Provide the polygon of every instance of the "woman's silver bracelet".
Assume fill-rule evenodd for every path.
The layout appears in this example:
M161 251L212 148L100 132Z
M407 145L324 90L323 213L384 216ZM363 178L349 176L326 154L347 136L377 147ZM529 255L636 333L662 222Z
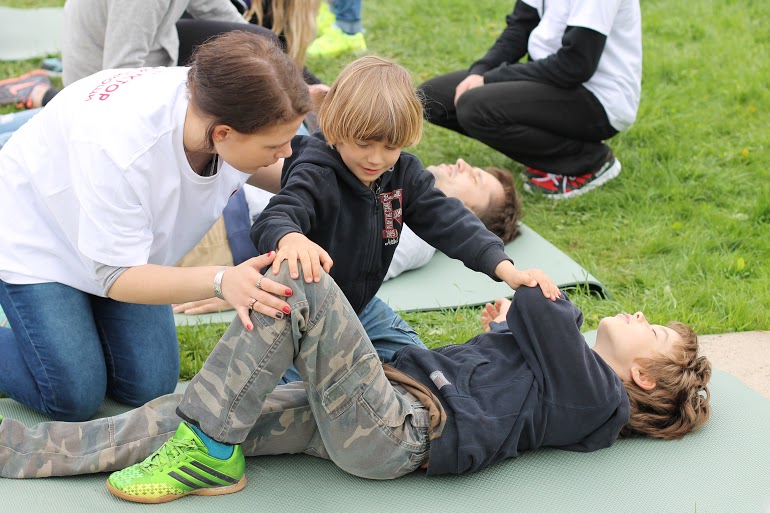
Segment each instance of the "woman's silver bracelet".
M214 278L213 287L214 293L216 297L223 300L225 299L222 293L221 285L222 283L222 279L224 274L228 267L222 267L216 274Z

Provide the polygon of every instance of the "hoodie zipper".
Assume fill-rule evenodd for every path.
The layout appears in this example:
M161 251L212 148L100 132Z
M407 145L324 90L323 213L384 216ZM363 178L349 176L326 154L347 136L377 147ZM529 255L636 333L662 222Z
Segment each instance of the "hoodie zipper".
M379 224L380 218L381 218L379 206L380 206L379 197L381 190L380 184L378 179L374 189L372 189L373 199L372 230L372 238L370 248L371 248L369 261L367 266L368 272L374 272L378 253L379 255L379 232L381 232ZM369 288L371 287L367 280L365 296L373 295ZM361 305L364 307L367 305Z

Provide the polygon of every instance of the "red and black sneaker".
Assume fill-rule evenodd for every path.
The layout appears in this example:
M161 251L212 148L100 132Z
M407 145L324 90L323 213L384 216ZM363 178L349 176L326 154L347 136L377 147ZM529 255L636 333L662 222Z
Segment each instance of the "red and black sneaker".
M530 167L526 167L520 174L521 179L525 182L535 178L545 178L549 173Z
M576 176L568 176L549 173L544 176L529 179L523 186L525 190L531 193L539 192L544 195L553 199L562 199L580 195L598 187L618 176L621 170L621 164L611 151L602 165L595 171Z
M39 85L45 85L50 87L51 83L48 75L43 69L38 69L17 77L7 79L0 81L0 105L9 104L16 104L20 107L28 107L28 100L33 89Z

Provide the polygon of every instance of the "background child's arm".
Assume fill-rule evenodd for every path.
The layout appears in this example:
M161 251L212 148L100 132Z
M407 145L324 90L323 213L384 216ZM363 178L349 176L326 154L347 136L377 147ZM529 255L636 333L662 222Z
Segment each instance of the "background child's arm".
M302 266L303 274L307 283L314 281L319 283L321 276L321 267L328 273L333 265L333 261L329 254L319 245L313 242L301 233L294 232L286 235L278 242L278 252L272 266L273 274L277 275L280 269L280 265L283 260L287 260L291 277L295 279L299 278L298 261Z

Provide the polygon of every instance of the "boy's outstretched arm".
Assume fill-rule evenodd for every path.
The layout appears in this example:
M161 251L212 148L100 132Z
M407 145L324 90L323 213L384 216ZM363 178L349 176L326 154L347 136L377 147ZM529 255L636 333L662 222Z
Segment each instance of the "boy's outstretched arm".
M299 279L298 260L301 265L306 283L319 282L321 278L321 268L328 273L333 265L333 261L328 252L301 233L293 232L285 235L279 240L277 254L272 266L274 276L279 273L281 263L286 259L292 279Z
M540 286L543 292L544 296L554 301L559 297L560 293L559 289L547 274L538 269L518 270L511 261L506 260L499 263L495 269L495 273L497 277L504 281L514 290L518 289L522 285L530 287Z

